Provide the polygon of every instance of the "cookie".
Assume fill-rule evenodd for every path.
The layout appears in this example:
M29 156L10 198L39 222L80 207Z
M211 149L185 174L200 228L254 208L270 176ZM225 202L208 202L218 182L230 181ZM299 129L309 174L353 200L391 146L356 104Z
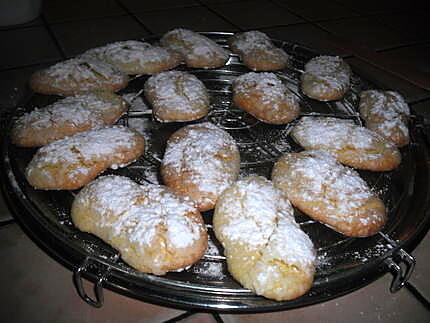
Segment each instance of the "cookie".
M144 153L144 138L134 130L125 127L115 126L85 132L76 134L70 137L53 142L39 149L33 157L26 169L25 174L28 182L36 189L53 190L72 190L77 189L85 185L91 181L98 175L109 168L115 169L126 165L134 161Z
M103 176L92 182L81 190L74 199L71 211L72 221L78 229L96 235L119 251L123 260L134 268L142 272L162 275L169 271L177 271L191 265L199 260L203 255L207 247L207 233L200 213L188 202L170 192L166 187L151 184L139 185L127 177L117 176Z
M142 41L129 40L127 41L121 41L113 43L97 48L86 51L83 55L85 57L94 57L113 65L125 74L133 75L140 74L154 74L174 68L181 63L181 58L176 54L162 47L153 45Z
M350 88L350 83L351 71L349 66L342 58L335 56L319 56L312 59L305 65L303 73L301 77L301 87L304 94L313 99L321 101L330 101L342 99L345 94Z
M160 42L163 46L172 50L180 55L188 67L209 69L224 66L229 58L229 52L207 37L201 34L185 29L175 29L168 32L161 38Z
M347 236L356 237L363 237L370 236L380 231L386 221L386 213L384 204L371 190L365 181L361 178L357 172L337 162L334 156L324 151L306 151L299 153L289 153L283 156L276 162L272 172L273 184L284 192L293 205L312 218Z
M283 69L289 65L289 56L285 51L280 48L276 47L267 35L259 31L247 31L249 32L240 33L235 35L228 40L228 43L232 51L240 56L244 64L249 68L255 71L273 71Z
M127 109L127 104L121 97L115 94L107 92L96 92L67 97L60 100L46 107L39 109L38 108L21 116L15 123L11 131L11 141L16 145L24 147L36 147L45 145L49 143L77 133L99 128L115 123Z
M149 78L145 84L144 89L145 96L152 106L153 117L161 122L182 122L196 120L201 118L207 115L209 111L210 98L207 90L204 84L195 76L186 72L176 71L169 71L160 73Z
M352 120L327 117L303 117L294 127L291 132L292 138L307 150L324 150L330 152L336 156L337 160L344 164L354 168L375 171L387 171L395 169L401 163L401 155L396 146L375 132L355 124Z
M300 112L300 108L298 100L295 96L275 74L271 73L257 73L251 72L240 76L236 78L233 84L233 101L235 105L249 113L259 120L271 124L285 124L296 118Z
M394 142L397 147L402 147L408 144L410 140L408 126L408 121L410 114L409 106L398 92L391 91L369 90L361 92L359 107L360 115L365 122L367 128L376 132L392 142Z
M275 188L271 182L260 176L251 176L238 181L224 191L219 198L215 210L213 220L213 228L217 238L223 245L229 271L235 279L245 287L262 296L280 301L294 299L304 294L311 288L315 270L315 252L312 241L300 228L294 219L292 206L281 191Z
M107 63L93 59L87 58L75 58L60 62L43 70L35 72L31 77L30 82L30 86L32 90L39 93L46 94L69 96L85 92L100 91L106 91L115 92L127 86L129 80L128 76L111 65Z
M169 138L161 166L161 174L164 184L171 188L173 192L181 196L187 196L194 202L200 211L204 211L212 209L222 191L234 182L238 177L240 165L240 157L238 148L234 140L228 133L221 129L210 123L197 124L189 125L178 130Z

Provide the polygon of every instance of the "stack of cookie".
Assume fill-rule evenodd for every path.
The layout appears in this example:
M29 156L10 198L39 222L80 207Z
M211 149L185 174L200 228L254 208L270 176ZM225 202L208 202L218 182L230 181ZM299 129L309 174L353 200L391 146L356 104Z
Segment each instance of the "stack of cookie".
M229 271L236 280L259 295L278 300L288 300L301 296L311 288L315 272L315 251L311 240L295 221L293 207L342 234L354 237L370 236L382 229L387 217L384 204L353 168L375 171L392 171L401 163L401 155L397 147L408 144L407 119L410 111L401 96L396 92L366 91L361 94L360 111L367 128L356 125L353 121L330 117L300 116L301 99L284 81L283 76L292 66L292 59L283 49L279 48L263 32L251 31L234 35L228 42L231 52L204 35L186 29L175 29L165 34L157 45L135 40L123 41L90 50L77 57L54 65L33 75L29 84L36 93L67 96L46 107L29 112L17 119L11 133L11 142L20 147L40 147L27 167L25 176L34 189L53 190L80 190L72 205L71 218L78 229L96 235L117 249L125 262L137 270L158 275L183 269L197 262L207 249L208 237L201 213L214 209L213 227L217 238L223 246ZM240 148L230 133L209 122L197 122L209 113L211 98L205 84L194 75L185 71L171 70L184 63L188 68L209 69L222 68L235 54L251 70L232 81L232 104L270 127L294 123L290 136L306 151L285 154L274 165L271 181L259 176L251 176L238 180L240 169ZM168 140L161 164L160 175L165 185L139 184L123 176L98 176L109 168L125 167L139 159L144 154L145 140L136 130L114 124L127 112L129 105L117 92L126 87L131 77L148 77L142 90L155 121L161 126L165 123L193 122L174 132ZM301 92L311 100L326 101L341 100L350 88L351 69L340 57L317 56L305 65L300 81Z

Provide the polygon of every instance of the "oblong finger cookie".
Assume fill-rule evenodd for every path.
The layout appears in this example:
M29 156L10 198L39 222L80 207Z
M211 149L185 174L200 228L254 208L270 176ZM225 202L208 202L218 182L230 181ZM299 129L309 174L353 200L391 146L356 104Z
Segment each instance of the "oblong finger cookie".
M218 198L222 191L234 182L238 177L240 165L240 157L238 148L234 140L228 133L221 129L210 123L202 123L187 126L182 128L177 131L169 138L161 166L161 173L164 183L176 193L181 196L188 196L196 205L200 211L205 211L213 208Z
M85 52L82 56L87 57L95 57L113 65L123 72L130 75L143 74L154 74L174 68L180 64L181 60L179 56L163 47L152 45L146 42L133 40L126 41L121 41L109 44L102 47L91 49Z
M142 272L162 275L169 271L179 270L191 265L202 257L207 247L207 234L201 215L190 203L170 192L166 187L151 184L140 185L128 178L120 176L103 176L92 182L80 191L72 204L71 215L73 222L80 230L94 234L120 251L122 259L131 266Z
M249 68L255 71L271 71L283 69L288 66L289 56L285 51L275 46L267 35L259 31L247 31L249 32L240 33L235 35L228 40L228 43L232 51L240 56L245 65Z
M312 242L309 238L300 228L294 219L291 205L283 193L274 187L271 182L261 176L250 176L235 183L224 191L217 202L213 220L213 227L217 238L223 245L229 271L243 286L250 289L259 295L280 301L294 299L304 294L311 288L315 269L315 253Z
M341 99L350 88L350 83L351 71L349 66L342 58L334 56L319 56L312 59L305 65L304 72L301 77L301 87L304 94L311 98L321 101L329 101Z
M403 147L409 143L409 139L408 120L410 113L409 107L402 96L398 93L393 91L370 90L361 92L359 105L360 115L364 120L367 128L378 133L387 139L395 143L397 147Z
M394 144L388 141L377 133L363 127L357 125L351 120L342 119L327 117L303 117L291 131L291 136L303 147L308 150L324 150L333 153L340 162L344 164L355 168L376 171L387 171L395 169L401 163L401 156L399 151Z
M361 179L357 172L338 163L334 157L327 152L319 151L306 151L299 153L290 153L283 156L276 162L272 172L273 184L284 192L293 205L314 219L323 223L345 235L355 237L365 237L375 234L382 228L386 221L385 207L383 203L370 189L365 181Z
M119 96L109 92L96 92L67 97L41 109L36 109L20 117L15 123L11 131L11 141L16 145L26 147L36 147L45 145L53 141L65 138L76 133L98 128L115 123L127 109L127 103Z
M209 111L210 98L207 90L204 84L195 76L186 72L176 71L169 71L160 73L149 78L145 84L144 89L145 96L152 106L153 115L159 122L180 122L196 120L201 118L207 115Z
M300 107L297 99L294 95L276 75L272 73L258 73L250 72L242 75L235 79L233 86L233 101L236 105L260 120L267 123L274 124L285 124L293 120L299 115Z
M111 65L107 63L98 60L87 58L75 58L60 62L43 70L37 71L31 76L30 85L33 91L44 94L63 95L65 96L94 91L108 91L115 92L127 86L128 82L128 76Z
M161 38L160 43L164 46L180 54L187 66L195 68L214 68L224 66L229 57L229 52L207 37L193 31L179 28L180 29L175 29L168 32Z
M33 157L26 169L25 175L30 185L38 189L53 190L70 190L77 189L85 185L108 168L115 168L124 166L134 161L144 153L144 138L134 130L125 127L115 126L85 132L76 134L70 137L53 142L39 149Z

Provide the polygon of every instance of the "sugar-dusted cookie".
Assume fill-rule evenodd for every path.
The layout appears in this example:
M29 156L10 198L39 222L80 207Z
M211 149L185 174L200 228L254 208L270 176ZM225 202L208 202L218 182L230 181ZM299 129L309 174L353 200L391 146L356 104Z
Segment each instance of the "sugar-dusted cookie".
M213 208L218 198L222 191L234 182L238 177L240 165L240 157L238 148L233 138L225 131L210 123L197 124L189 125L178 130L169 138L162 163L161 168L161 173L164 183L176 193L181 196L187 196L194 202L200 211L205 211Z
M360 115L365 121L366 127L380 134L384 137L393 142L399 147L406 146L409 142L408 120L410 113L409 107L402 96L398 93L393 91L367 90L369 91L363 91L360 95L360 104L359 102Z
M319 56L312 59L305 65L304 72L301 77L301 87L304 94L311 98L321 101L329 101L341 99L350 88L350 83L351 71L349 66L342 58L335 56Z
M128 76L110 64L97 60L89 58L75 58L60 62L45 69L37 71L31 76L30 85L33 91L44 94L62 95L67 96L85 92L98 91L108 91L115 92L127 86L128 82Z
M33 157L26 169L25 175L29 183L37 189L52 190L70 190L77 189L87 184L97 176L108 168L114 168L122 167L134 161L144 153L144 138L134 130L125 127L113 126L76 134L70 137L53 142L39 149Z
M153 74L174 68L180 64L181 62L179 55L162 47L153 45L146 42L133 40L129 40L127 41L121 41L109 44L102 47L91 49L83 54L84 57L94 57L100 60L104 61L113 65L123 72L130 75L141 74Z
M312 241L300 228L294 219L292 206L281 191L274 187L271 182L261 176L251 176L238 181L225 190L218 199L213 219L213 226L216 236L223 246L229 272L245 287L250 289L257 294L280 301L294 299L304 294L311 288L315 270L315 252Z
M281 157L275 164L272 174L273 184L284 192L293 205L314 219L323 223L345 235L355 237L363 237L375 234L382 228L386 220L386 213L384 204L370 189L366 182L361 178L357 172L338 163L332 155L323 151L306 151L299 153L288 153Z
M98 128L115 123L127 109L127 103L119 96L109 92L94 92L64 98L46 107L39 109L38 108L21 116L15 123L11 133L11 141L16 145L26 147L36 147L45 145L53 141L61 139L76 133Z
M207 247L207 233L201 216L197 209L190 203L172 193L164 186L148 184L140 185L126 177L118 176L103 176L92 182L81 190L76 197L72 205L71 216L76 227L83 231L94 234L117 249L126 263L140 271L158 275L162 275L169 271L179 270L191 265L202 257Z
M186 72L176 71L169 71L160 73L149 78L145 84L144 91L145 96L152 106L153 115L159 122L180 122L196 120L201 118L207 115L209 111L210 98L207 90L204 84L195 76Z
M175 29L168 32L162 37L160 41L162 45L180 54L187 66L195 68L216 68L225 65L229 57L229 52L207 37L203 35L190 30L178 28L180 29Z
M236 78L233 84L233 101L236 105L260 120L267 123L274 124L285 124L293 120L299 115L300 109L298 100L295 96L275 74L271 73L257 73L251 72L240 76Z
M395 169L401 163L401 154L394 144L384 138L375 132L355 124L352 120L343 119L328 117L303 117L295 126L291 132L291 136L303 147L307 150L324 150L333 153L340 162L344 164L355 168L376 171L387 171Z
M235 35L228 40L229 45L232 51L240 56L245 65L249 68L255 71L271 71L283 69L288 66L289 60L289 55L283 50L275 46L268 36L264 33L259 31L247 31L249 32L240 33Z

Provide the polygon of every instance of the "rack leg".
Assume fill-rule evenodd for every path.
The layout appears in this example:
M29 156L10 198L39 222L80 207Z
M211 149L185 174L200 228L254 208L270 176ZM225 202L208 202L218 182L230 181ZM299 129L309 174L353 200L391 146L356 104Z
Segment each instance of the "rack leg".
M162 323L173 323L178 322L187 318L195 314L197 314L197 312L186 312L184 313L179 315L171 319L165 321Z

